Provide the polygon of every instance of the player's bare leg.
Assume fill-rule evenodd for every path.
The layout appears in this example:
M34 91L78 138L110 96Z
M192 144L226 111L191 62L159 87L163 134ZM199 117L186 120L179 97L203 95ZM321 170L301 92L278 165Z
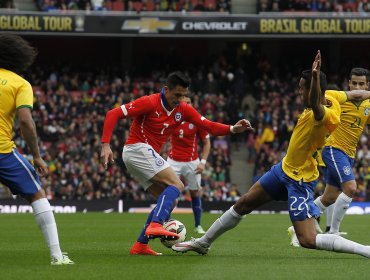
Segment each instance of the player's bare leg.
M331 251L342 253L357 254L365 257L370 258L370 246L365 246L360 244L346 239L340 236L332 234L317 234L314 223L314 218L310 218L303 221L294 221L293 224L296 233L301 246L305 248L322 250Z
M269 194L267 194L258 181L251 188L251 189L238 200L235 205L225 212L221 217L217 219L207 231L203 237L186 242L176 244L171 248L175 251L180 252L194 251L200 254L206 254L208 251L212 243L220 236L227 231L237 226L243 217L262 205L272 200Z
M53 213L51 209L49 201L46 198L44 190L41 189L33 195L25 198L31 204L36 221L43 234L45 240L50 251L52 265L58 265L75 264L67 255L62 253L60 248L57 227Z

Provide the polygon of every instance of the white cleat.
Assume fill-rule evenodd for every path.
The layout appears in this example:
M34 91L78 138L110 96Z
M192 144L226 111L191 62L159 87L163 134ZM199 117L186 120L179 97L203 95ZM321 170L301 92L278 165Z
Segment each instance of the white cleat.
M326 232L329 234L334 234L340 236L345 236L349 234L346 232Z
M197 225L199 226L195 227L194 232L200 234L205 234L205 232L201 225Z
M288 231L288 236L290 240L290 245L294 247L300 247L300 244L296 234L293 226L289 227L287 231Z
M63 253L62 258L57 258L53 256L51 259L51 265L71 265L75 263L65 254L67 253Z
M189 241L178 243L172 246L172 250L183 253L190 251L194 251L198 253L203 255L207 254L210 248L210 246L205 244L201 244L198 240L199 239L191 238L191 240Z

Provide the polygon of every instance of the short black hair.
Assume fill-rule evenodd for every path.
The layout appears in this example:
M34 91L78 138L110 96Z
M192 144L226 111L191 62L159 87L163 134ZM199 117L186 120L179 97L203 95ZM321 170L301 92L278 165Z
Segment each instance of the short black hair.
M301 76L305 81L305 86L308 91L310 88L312 77L312 71L313 70L310 69L302 71ZM320 71L320 84L321 92L324 93L327 88L327 80L326 75L324 72Z
M20 74L24 72L28 67L32 65L37 55L37 50L30 45L30 43L25 40L21 37L17 35L6 33L2 33L4 34L0 34L0 67L14 72Z
M354 74L354 76L365 76L366 78L366 82L369 82L370 78L370 71L368 69L357 67L354 68L353 67L350 73L350 80Z
M166 84L170 90L176 87L176 86L180 86L186 88L188 88L190 85L190 81L182 72L178 71L170 73L167 79L167 83Z

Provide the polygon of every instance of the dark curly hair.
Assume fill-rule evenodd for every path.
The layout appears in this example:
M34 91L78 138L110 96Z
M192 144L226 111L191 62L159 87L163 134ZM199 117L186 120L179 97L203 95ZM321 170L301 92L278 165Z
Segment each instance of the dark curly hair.
M6 33L0 33L0 67L14 72L20 74L24 72L28 67L32 65L37 55L37 50L30 45L29 42L17 35Z

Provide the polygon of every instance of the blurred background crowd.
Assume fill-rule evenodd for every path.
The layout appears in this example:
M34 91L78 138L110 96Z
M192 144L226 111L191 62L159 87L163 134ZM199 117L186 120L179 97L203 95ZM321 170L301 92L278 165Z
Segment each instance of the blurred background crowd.
M146 11L162 11L199 12L230 12L230 0L135 0L61 0L37 0L37 5L41 11L65 10L106 11L133 11L137 12Z
M49 199L108 199L145 200L150 198L138 183L126 172L121 157L122 147L129 131L130 120L120 120L111 142L117 163L104 170L99 161L101 131L106 112L110 109L150 93L159 92L168 74L164 71L152 71L150 77L133 77L126 73L121 75L102 69L87 72L74 70L68 67L57 68L35 67L30 73L28 79L34 87L35 101L33 116L37 125L43 157L49 165L51 176L41 179L46 187ZM232 162L230 155L232 149L248 149L248 155L245 161L249 163L249 168L253 168L254 182L273 165L284 157L292 131L303 107L298 91L299 74L302 69L297 68L297 73L288 72L272 67L266 58L260 57L255 64L256 70L254 76L247 75L243 68L233 64L221 55L211 64L197 66L185 72L191 80L191 89L194 107L210 120L226 123L233 123L243 117L250 119L256 132L236 137L212 137L212 150L202 177L203 199L207 201L236 200L240 195L238 188L230 177ZM370 163L369 138L365 133L360 140L354 169L359 187L354 200L363 201L369 197ZM330 75L329 80L331 88L348 89L348 77L339 75ZM15 137L17 146L27 155L26 143L18 135ZM317 195L324 190L323 178L321 178L317 190ZM162 151L163 157L167 157L168 143ZM185 191L181 199L189 199L189 194Z
M129 131L130 120L121 120L112 139L112 149L117 163L105 171L99 162L100 140L103 122L107 111L144 95L160 91L170 70L184 70L190 79L194 107L203 115L211 120L231 124L242 118L249 119L255 128L254 133L238 136L212 137L212 147L206 168L202 177L203 199L207 201L236 200L240 195L240 187L233 183L230 173L232 166L232 152L242 148L248 151L245 161L253 171L253 181L257 180L276 163L284 157L293 128L303 108L298 92L298 76L303 66L292 59L283 62L283 66L273 63L257 51L253 54L247 43L243 43L241 48L206 56L207 64L197 59L200 51L186 49L190 57L177 53L171 46L166 57L153 55L148 49L142 48L142 65L135 63L136 71L122 72L111 66L103 67L85 67L73 65L57 64L58 55L51 54L52 60L42 64L36 64L26 77L34 87L35 101L33 116L37 125L42 153L50 168L51 176L42 179L49 199L108 199L145 200L150 198L138 183L126 171L121 158L122 147ZM168 11L206 11L231 12L231 0L145 0L139 1L117 0L35 0L40 11L67 10ZM312 0L261 0L257 2L257 12L315 11L356 12L369 11L369 0L340 0L334 1ZM354 201L370 200L370 152L368 148L370 141L366 132L361 138L354 166L358 187ZM331 88L348 89L348 75L350 68L341 66L339 72L328 76ZM28 153L25 143L18 133L15 137L16 144L23 153ZM0 0L0 8L14 8L13 0ZM291 53L282 46L277 52L284 58L290 57ZM0 197L10 196L7 188L0 188ZM319 179L317 194L323 191L323 178ZM63 48L71 50L71 40L63 42ZM167 143L162 152L165 158L169 147ZM186 191L181 199L190 199ZM91 55L89 48L85 48L86 55ZM279 46L272 41L271 46Z
M340 12L370 12L370 2L367 0L336 0L332 1L322 0L259 0L258 7L258 12Z
M35 0L36 5L40 11L57 11L74 10L97 11L133 11L137 12L154 11L167 11L190 12L222 12L231 13L232 0ZM340 13L345 12L356 12L365 13L370 11L370 0L333 0L329 1L325 0L257 0L257 13L264 12L336 12ZM0 8L14 8L14 0L0 0Z

